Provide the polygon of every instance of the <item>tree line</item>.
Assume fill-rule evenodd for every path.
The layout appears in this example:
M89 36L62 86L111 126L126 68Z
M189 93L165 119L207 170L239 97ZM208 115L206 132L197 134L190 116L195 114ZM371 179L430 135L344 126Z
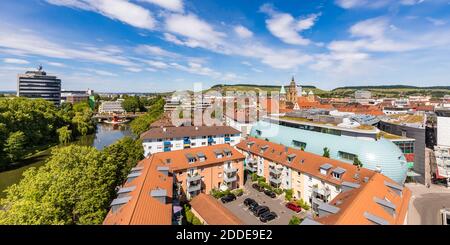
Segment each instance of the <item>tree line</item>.
M150 125L161 117L164 112L164 110L165 100L160 96L157 97L149 101L150 106L145 114L133 120L130 125L133 133L138 136L149 129Z
M126 137L100 151L93 147L73 145L54 148L51 156L47 161L45 165L39 168L31 168L24 173L24 178L17 184L10 186L6 191L6 198L0 200L0 224L11 224L18 225L33 224L62 225L85 224L101 224L108 212L110 203L116 196L116 187L122 184L130 170L143 158L143 150L140 140L135 141L131 137Z
M25 156L27 152L37 147L59 142L66 143L81 135L86 135L95 131L95 124L92 120L92 112L87 103L79 103L74 105L65 103L58 107L54 106L51 102L40 99L35 99L17 98L6 99L0 100L0 169L3 169L11 163L19 161Z

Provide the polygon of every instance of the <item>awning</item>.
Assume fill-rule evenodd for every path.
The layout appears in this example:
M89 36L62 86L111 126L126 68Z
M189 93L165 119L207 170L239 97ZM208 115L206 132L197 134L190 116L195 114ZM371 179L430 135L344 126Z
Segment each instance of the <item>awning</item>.
M410 177L418 177L422 175L411 170L407 172L407 176Z

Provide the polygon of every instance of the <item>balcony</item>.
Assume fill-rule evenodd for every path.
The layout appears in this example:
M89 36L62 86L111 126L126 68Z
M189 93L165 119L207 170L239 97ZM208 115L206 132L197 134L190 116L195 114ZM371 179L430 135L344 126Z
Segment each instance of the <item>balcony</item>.
M248 163L247 162L246 168L248 171L255 172L257 171L257 169L255 165L251 165Z
M187 179L188 182L195 182L201 180L201 175L197 174L191 175L188 174Z
M224 172L227 174L232 174L237 172L237 169L233 167L226 167L225 169L224 167Z
M281 175L282 171L279 169L273 167L269 167L269 172L273 175L277 176Z
M281 183L281 179L279 178L274 177L271 175L269 175L269 180L270 182L275 184L277 185Z
M188 188L188 192L191 192L189 193L199 191L201 190L201 182L196 183L198 184L189 184Z
M313 193L317 194L324 197L328 197L331 193L331 190L328 188L318 188L318 186L313 186Z
M237 179L237 175L235 174L231 175L225 174L223 176L224 182L228 183L235 182Z
M256 164L257 162L258 161L254 158L246 158L246 163L251 164Z

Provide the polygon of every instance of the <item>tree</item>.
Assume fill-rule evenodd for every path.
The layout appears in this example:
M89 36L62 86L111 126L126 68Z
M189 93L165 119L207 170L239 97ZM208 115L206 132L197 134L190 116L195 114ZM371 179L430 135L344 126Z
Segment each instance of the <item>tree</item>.
M71 141L72 133L68 126L66 126L59 128L57 131L59 139L59 142L62 144L66 144Z
M141 160L144 158L144 151L141 140L136 140L136 141L129 137L124 137L122 139L107 147L103 150L103 154L106 160L113 164L117 166L116 179L116 185L120 185L125 180L131 169L133 167Z
M16 131L18 132L11 133L7 139L4 148L4 152L5 150L8 159L12 162L14 162L20 160L23 156L24 151L25 147L26 138L24 133L21 131Z
M122 106L125 111L130 112L136 113L136 111L140 109L141 105L140 104L139 98L136 96L128 96L130 97L126 97L122 103Z
M331 158L330 157L330 151L328 147L324 147L326 148L323 148L323 157Z
M132 131L135 135L139 135L149 129L150 124L154 122L160 118L164 112L164 106L165 102L163 98L161 97L157 97L157 98L154 102L150 107L148 111L144 115L140 116L131 122L131 127Z
M32 167L24 173L24 178L18 183L8 188L6 198L1 200L0 204L3 208L0 212L0 224L101 224L108 211L110 202L115 195L115 190L117 166L113 163L106 161L102 153L92 147L71 145L67 147L56 148L47 163L38 169Z
M358 167L358 171L363 165L362 163L357 156L355 156L355 158L353 160L353 165L357 166Z

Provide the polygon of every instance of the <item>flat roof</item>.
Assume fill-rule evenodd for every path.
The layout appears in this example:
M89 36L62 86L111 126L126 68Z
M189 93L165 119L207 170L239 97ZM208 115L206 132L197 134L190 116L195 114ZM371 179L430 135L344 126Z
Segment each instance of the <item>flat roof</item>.
M183 126L179 127L155 128L153 128L141 134L140 137L142 139L160 139L189 137L204 136L212 136L230 134L240 134L241 132L229 126Z

